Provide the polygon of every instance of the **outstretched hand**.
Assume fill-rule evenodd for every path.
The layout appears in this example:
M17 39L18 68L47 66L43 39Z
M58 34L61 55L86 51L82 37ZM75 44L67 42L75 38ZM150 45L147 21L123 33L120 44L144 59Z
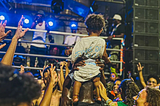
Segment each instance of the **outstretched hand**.
M25 18L24 19L23 14L18 24L18 26L15 34L13 38L17 40L23 37L25 34L29 29L30 28L28 28L23 31L22 30L23 21Z
M137 64L137 68L139 72L143 70L142 69L145 67L143 65L142 67L140 62Z
M54 84L52 85L55 86L58 80L56 71L55 70L56 67L54 66L53 68L53 64L51 64L50 73L50 83Z
M102 83L100 83L99 88L100 93L101 97L105 99L108 98L107 95L106 89Z
M1 41L12 31L10 30L6 32L8 33L5 33L5 29L7 21L6 19L4 23L3 24L1 20L0 27L0 41Z

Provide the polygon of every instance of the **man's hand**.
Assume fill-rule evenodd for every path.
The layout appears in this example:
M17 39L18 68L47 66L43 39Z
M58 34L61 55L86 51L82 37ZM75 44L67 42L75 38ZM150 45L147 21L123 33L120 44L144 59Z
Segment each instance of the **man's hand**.
M63 68L65 65L65 61L61 61L63 62L60 62L60 68Z
M12 31L10 30L6 32L8 33L5 33L5 27L7 22L6 19L4 23L3 24L1 20L0 27L0 41L1 41Z
M21 65L21 70L18 72L22 74L26 71L24 71L24 67L25 66Z
M51 64L50 73L50 80L49 81L51 82L48 82L54 85L52 86L55 86L58 80L57 74L55 70L56 66L55 68L55 65L53 69L53 64Z
M143 65L142 67L140 62L137 64L137 68L139 72L143 70L142 69L145 67Z
M110 40L114 37L110 36L106 39L109 40Z
M18 24L18 26L15 34L13 38L14 39L18 40L18 39L22 38L29 29L30 28L28 28L23 31L22 32L22 27L24 18L23 15L22 16Z

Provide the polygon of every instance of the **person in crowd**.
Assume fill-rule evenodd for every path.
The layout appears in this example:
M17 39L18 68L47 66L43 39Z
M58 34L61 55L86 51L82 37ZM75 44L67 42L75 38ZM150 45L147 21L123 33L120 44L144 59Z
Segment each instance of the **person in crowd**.
M122 101L121 95L118 89L121 83L121 80L120 79L116 79L114 83L113 90L109 92L108 97L112 99L110 100L117 101Z
M114 102L109 98L108 98L105 87L103 85L102 83L99 87L100 91L100 93L101 97L106 101L106 105L113 106L133 106L134 104L133 96L137 95L140 90L139 89L137 85L130 79L124 79L121 83L118 89L119 89L119 91L121 94L121 96L124 101L125 102L120 101L116 102Z
M35 18L33 23L32 24L31 28L33 28L39 30L45 30L45 29L49 31L49 29L47 23L44 21L45 15L44 11L40 10L39 10ZM30 49L30 53L33 54L40 54L45 55L46 53L46 45L42 44L40 44L32 43ZM35 31L33 37L32 42L45 43L46 39L46 34L45 32L41 32ZM43 67L44 65L45 58L41 57L38 57L38 64L36 64L40 67ZM30 57L30 67L34 67L35 65L35 58L37 57Z
M100 84L100 75L99 66L96 66L95 62L97 58L100 58L104 60L106 64L109 64L110 62L108 58L108 56L106 52L106 47L105 40L101 38L98 37L101 33L105 24L103 16L94 14L90 14L86 19L85 22L89 36L85 38L83 38L78 42L77 42L72 51L71 60L73 64L79 61L80 58L82 58L85 60L86 66L82 67L81 68L80 66L78 71L74 71L74 79L75 79L73 91L73 101L76 102L78 101L78 97L81 85L84 82L92 80L93 81L97 91L97 100L101 100L98 89L98 85Z
M40 95L41 90L41 86L38 84L37 80L34 79L34 77L32 77L24 73L22 74L16 73L12 67L10 66L2 65L4 64L0 63L0 96L0 105L3 106L31 106L32 104L32 100L38 98Z
M66 37L64 43L66 45L67 45L71 46L76 44L76 42L80 40L80 37L78 36L72 35L70 35ZM75 29L71 29L72 34L73 33L76 33L77 30Z
M62 97L61 102L61 106L67 106L72 105L73 101L72 99L73 91L73 85L74 81L73 77L73 73L75 70L79 70L78 66L79 67L80 66L84 66L86 65L84 60L79 61L78 63L74 64L74 65L71 71L66 78L63 85ZM91 84L92 84L94 83L90 81L88 82L83 83L81 89L79 97L80 98L78 104L75 104L81 106L80 104L84 104L82 106L94 105L97 106L94 104L100 105L99 104L99 103L97 104L97 102L93 101L93 89ZM104 65L101 61L100 62L98 58L95 63L96 63L96 65L101 67L100 69L101 71L101 80L104 86L105 86L106 82L104 80L105 76L102 74L103 72ZM90 88L87 88L88 87Z
M110 66L111 71L110 75L110 79L107 83L106 86L107 84L107 92L111 92L113 89L115 80L118 79L118 74L116 73L116 69L111 67Z
M134 96L133 99L135 100L136 106L160 106L160 90L154 89L156 88L147 87L143 89L142 89L137 96Z
M159 80L158 76L156 75L149 75L147 78L147 85L145 82L143 76L142 71L144 67L140 65L142 64L140 62L139 64L138 62L137 67L139 73L140 81L143 87L145 88L147 86L154 87L158 86Z

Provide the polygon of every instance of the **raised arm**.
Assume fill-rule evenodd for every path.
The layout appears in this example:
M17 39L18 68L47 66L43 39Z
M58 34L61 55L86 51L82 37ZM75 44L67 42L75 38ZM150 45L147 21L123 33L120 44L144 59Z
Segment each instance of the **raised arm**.
M140 62L139 64L138 62L137 67L139 73L140 81L143 87L145 88L146 86L146 84L143 77L142 71L144 67L140 65L142 64Z
M55 66L53 69L53 65L51 65L50 72L50 76L49 83L46 90L42 100L39 106L49 106L50 104L52 95L53 89L54 88L57 81L57 75L55 70Z
M1 20L0 27L0 41L1 41L12 31L10 30L6 32L8 33L5 33L5 27L7 22L6 19L4 23L3 24ZM0 49L4 47L6 44L2 44L1 46L0 44Z
M12 65L13 59L14 54L16 49L18 40L25 35L25 34L29 29L28 28L23 31L22 30L22 20L24 19L23 14L18 24L18 26L15 34L13 38L12 39L11 43L8 49L1 62L2 63L6 65Z

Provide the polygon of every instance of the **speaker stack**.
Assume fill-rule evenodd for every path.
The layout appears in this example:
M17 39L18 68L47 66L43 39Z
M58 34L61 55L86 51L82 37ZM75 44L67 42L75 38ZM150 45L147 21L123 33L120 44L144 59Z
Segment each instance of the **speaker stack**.
M159 39L160 31L160 21L159 23L160 17L160 0L126 0L127 19L127 23L131 23L132 27L133 45L133 73L137 72L137 63L140 62L144 67L143 74L144 76L148 76L150 74L154 74L159 75L160 73L159 71L160 67L160 60L159 56L160 46Z

